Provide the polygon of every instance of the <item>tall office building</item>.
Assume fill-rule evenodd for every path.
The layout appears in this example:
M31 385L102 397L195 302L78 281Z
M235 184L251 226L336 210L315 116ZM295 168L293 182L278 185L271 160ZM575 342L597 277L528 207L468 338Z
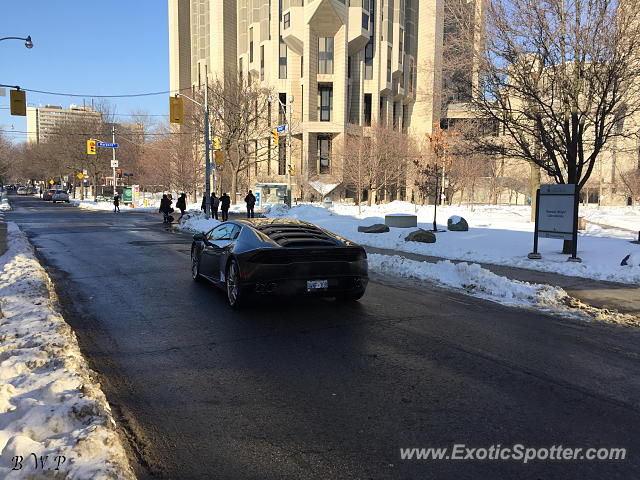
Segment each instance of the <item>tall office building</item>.
M367 133L367 127L375 123L390 125L420 136L431 131L433 123L439 121L444 0L169 0L170 58L170 89L180 90L204 84L204 76L222 78L226 75L243 75L273 90L286 105L291 100L295 158L285 161L306 179L329 183L339 182L340 166L331 154L333 146L342 139L348 129ZM282 167L282 153L268 160L275 165L260 165L257 181L284 182L286 172ZM347 185L337 187L338 195L344 195Z
M66 123L75 122L79 125L85 122L94 125L100 123L102 118L102 114L87 106L80 106L71 104L68 109L63 109L62 106L28 107L27 110L27 118L28 142L33 143L40 143L46 141L53 134L57 133L62 125Z

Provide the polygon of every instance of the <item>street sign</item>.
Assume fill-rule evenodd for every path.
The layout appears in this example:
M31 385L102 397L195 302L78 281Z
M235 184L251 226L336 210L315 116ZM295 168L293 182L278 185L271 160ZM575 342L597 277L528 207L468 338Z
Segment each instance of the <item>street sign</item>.
M119 146L119 144L115 143L97 142L97 147L110 148L118 148Z
M111 165L109 165L113 168L117 168L119 166L118 164L118 160L111 160Z
M286 125L279 125L281 126L277 126L276 129L277 133L281 133L285 132L286 128Z
M49 184L52 185L54 184L54 180L50 179L52 180L49 180Z
M83 179L84 178L84 174L83 173L79 173L75 176L79 179Z

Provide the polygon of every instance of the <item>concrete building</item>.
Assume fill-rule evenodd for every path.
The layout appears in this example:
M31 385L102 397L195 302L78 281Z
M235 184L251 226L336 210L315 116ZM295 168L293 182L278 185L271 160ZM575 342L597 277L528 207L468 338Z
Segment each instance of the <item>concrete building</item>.
M226 75L241 75L272 89L281 101L291 109L293 142L291 159L285 159L285 142L280 142L280 153L261 163L255 180L267 190L285 183L287 166L292 166L299 177L318 185L337 185L333 196L344 197L349 186L341 183L339 162L332 157L332 149L354 125L365 135L371 123L382 123L421 136L431 131L433 123L440 121L440 97L444 0L169 0L170 89L176 91L202 85L205 77L222 79ZM409 195L403 187L394 197L401 198ZM282 120L274 113L273 128ZM299 197L300 190L294 187L293 197Z
M102 118L102 113L94 111L90 106L80 106L71 104L68 109L64 109L60 106L48 105L44 107L27 107L27 126L28 136L27 138L29 143L40 143L46 141L53 132L62 124L72 122L87 122L94 125L100 122Z

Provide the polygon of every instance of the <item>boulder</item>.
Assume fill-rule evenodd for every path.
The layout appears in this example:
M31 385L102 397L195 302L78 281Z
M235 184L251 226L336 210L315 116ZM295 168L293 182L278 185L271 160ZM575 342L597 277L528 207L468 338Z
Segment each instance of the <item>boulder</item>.
M451 216L447 222L447 226L448 230L453 231L468 231L469 227L467 221L463 217L457 216Z
M624 257L620 264L622 266L629 266L633 267L638 266L640 267L640 252L634 252Z
M367 226L358 226L358 232L367 233L382 233L389 232L390 230L388 226L383 224L373 224L375 225Z
M411 228L417 226L417 216L412 214L386 214L385 217L385 224L390 227L403 228Z
M421 229L412 232L405 237L405 241L409 241L425 243L436 243L436 235L432 232Z

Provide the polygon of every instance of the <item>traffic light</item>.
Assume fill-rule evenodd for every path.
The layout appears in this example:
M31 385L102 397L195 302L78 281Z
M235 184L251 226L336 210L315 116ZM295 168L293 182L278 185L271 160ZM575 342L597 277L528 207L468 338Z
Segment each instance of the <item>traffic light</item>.
M26 95L25 91L21 90L10 90L10 109L11 115L26 116Z
M184 120L184 109L183 98L179 97L170 97L170 122L175 123L182 124Z
M221 148L221 141L220 137L217 136L213 138L213 149L216 150L220 150Z
M222 150L216 150L214 153L214 161L216 165L216 167L219 167L223 166L224 162L224 154Z
M87 140L87 154L95 155L96 154L97 142L94 140Z
M122 178L123 172L123 170L122 169L118 169L117 172L118 178Z
M277 147L279 144L279 138L278 134L277 129L274 128L272 131L272 138L274 146Z

